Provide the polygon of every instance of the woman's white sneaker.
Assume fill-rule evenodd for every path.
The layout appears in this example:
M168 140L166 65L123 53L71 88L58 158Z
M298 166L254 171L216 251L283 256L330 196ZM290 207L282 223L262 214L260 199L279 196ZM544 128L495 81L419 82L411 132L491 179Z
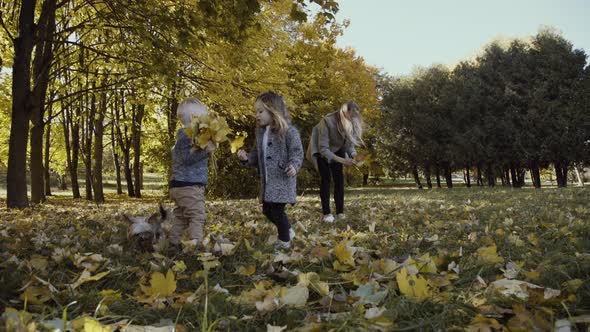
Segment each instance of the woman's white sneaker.
M346 215L343 213L339 213L338 215L337 213L336 219L339 220L344 220L346 219Z
M294 228L290 228L289 231L289 236L291 242L296 236L296 232L292 229Z
M324 215L323 220L324 222L329 223L333 223L335 220L334 216L331 214L326 214L328 215Z

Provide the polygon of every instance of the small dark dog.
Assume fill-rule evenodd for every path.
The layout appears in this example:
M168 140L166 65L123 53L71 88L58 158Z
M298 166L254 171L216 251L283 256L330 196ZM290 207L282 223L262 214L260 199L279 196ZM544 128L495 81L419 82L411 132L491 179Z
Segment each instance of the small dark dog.
M143 251L150 252L154 251L154 246L167 238L162 224L173 217L171 211L164 209L160 203L159 208L159 212L155 213L150 216L135 217L124 214L125 219L130 222L128 229L128 239L133 242Z

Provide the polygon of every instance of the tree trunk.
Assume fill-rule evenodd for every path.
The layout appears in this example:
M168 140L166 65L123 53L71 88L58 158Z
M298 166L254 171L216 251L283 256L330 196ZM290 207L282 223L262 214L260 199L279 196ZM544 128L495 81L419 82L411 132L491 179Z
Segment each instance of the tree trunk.
M45 0L43 2L39 22L36 28L36 41L34 58L33 63L33 87L31 95L31 111L30 111L32 126L31 131L30 144L31 148L30 155L31 189L31 201L34 203L40 203L45 201L45 191L43 165L43 139L45 123L44 122L45 104L50 73L51 64L53 59L53 39L55 27L55 22L56 0Z
M131 144L131 139L128 134L128 128L126 124L121 123L121 118L126 118L125 103L125 98L124 91L121 91L121 103L120 108L115 108L115 113L116 133L118 142L123 154L123 164L124 174L127 186L128 196L130 197L134 197L135 193L133 184L133 180L131 168L130 154Z
M143 162L144 161L140 162L140 173L139 171L140 177L140 186L143 191L144 187L144 166Z
M363 173L363 182L362 186L367 186L368 184L369 174L367 173Z
M447 187L448 188L453 188L452 178L452 174L450 164L449 162L443 162L443 170Z
M435 171L437 186L439 188L441 188L440 170L440 168L438 164L438 162L435 167Z
M72 131L72 165L71 174L72 184L73 198L81 198L80 188L78 180L78 169L80 153L80 117L76 115L76 119L73 120ZM80 112L80 108L78 108L76 112Z
M168 101L168 106L169 112L167 112L167 125L168 141L167 146L168 150L167 158L169 159L165 161L166 177L167 181L171 178L172 172L171 168L172 154L171 149L175 143L176 128L177 120L177 111L179 103L177 96L177 85L174 81L172 96Z
M412 173L416 184L419 189L421 189L423 188L419 178L418 171L416 166L413 166L412 169Z
M69 133L70 129L69 121L69 110L68 106L64 107L62 102L62 124L64 136L64 142L66 153L66 169L69 173L72 167L71 146L69 137L70 137ZM64 187L62 184L62 189Z
M123 194L122 188L121 169L120 161L120 157L116 152L114 155L114 160L116 172L116 179L117 195L119 195Z
M523 168L517 168L517 181L519 188L520 188L524 187L525 183L525 178L526 170Z
M90 103L89 106L90 112L84 122L85 124L83 130L83 159L85 167L85 186L86 200L93 201L93 183L92 160L92 155L93 127L95 118L96 110L96 99L95 94L91 92L90 102L87 94L86 99L86 104Z
M468 163L465 167L466 171L466 185L468 188L471 187L470 170L470 166Z
M574 164L574 169L576 176L578 180L578 184L581 186L584 186L584 181L583 176L582 176L580 171L581 167L580 168L579 164ZM583 168L582 169L583 171Z
M483 186L483 179L481 169L481 163L478 162L477 165L477 186Z
M64 174L59 175L60 187L58 187L62 190L67 190L67 174L64 173Z
M563 187L563 176L561 172L561 163L557 161L556 161L554 165L555 169L555 177L557 181L557 186L559 187Z
M94 122L94 134L95 138L94 147L94 154L93 158L94 162L93 173L93 178L94 200L97 203L102 203L105 201L104 197L102 173L103 155L103 149L104 121L107 105L107 97L105 92L102 92L100 96L100 103L96 118Z
M174 144L175 140L176 131L177 115L177 111L179 103L176 97L174 97L169 99L169 111L167 114L167 123L168 139L168 143L170 144Z
M116 180L117 194L120 195L122 194L121 176L121 172L120 157L117 150L118 143L115 137L115 124L116 126L115 117L115 112L114 109L112 115L113 119L111 129L111 145L115 169ZM115 98L115 103L114 108L118 108L118 98Z
M569 163L566 161L556 161L554 165L555 167L557 182L558 187L566 187L567 185L567 176Z
M63 125L64 139L66 154L67 169L69 173L72 189L72 194L74 199L81 198L79 187L77 174L78 162L79 138L79 127L77 117L73 113L69 105L62 105L63 109ZM70 131L71 133L71 141L70 138Z
M531 177L533 184L535 188L541 188L540 171L539 167L539 163L537 160L533 160L530 167L531 173Z
M427 164L425 166L425 176L427 184L428 189L432 189L431 172L430 166L431 165Z
M561 165L562 167L562 171L563 187L567 187L568 181L568 176L569 162L567 161L563 161Z
M124 156L124 173L127 184L127 189L129 198L130 197L135 197L135 193L133 183L133 179L132 172L131 168L130 155L129 151L125 151L123 152Z
M486 172L486 176L488 181L488 186L492 187L495 186L496 182L493 166L491 162L489 162L487 166Z
M22 0L19 12L18 29L18 37L13 40L14 54L12 85L12 108L7 171L7 208L23 208L28 207L29 203L27 192L26 176L27 162L27 148L29 127L31 84L31 62L34 43L35 26L34 21L36 0Z
M50 94L50 101L48 105L48 120L46 126L46 133L44 155L44 172L45 194L47 197L52 195L51 191L50 174L50 160L51 132L51 122L53 111L53 104L52 100L54 96L53 90Z
M510 174L512 181L512 186L513 188L517 188L519 187L519 183L516 169L513 163L510 163Z
M140 163L141 149L141 137L142 123L145 110L145 105L140 104L135 107L135 112L133 112L132 138L133 142L134 158L133 168L135 187L135 197L140 198L141 196L141 186L142 168Z
M42 118L40 122L34 121L31 131L30 138L30 165L31 187L31 202L37 204L45 201L44 189L45 191L43 168L43 146L44 124Z

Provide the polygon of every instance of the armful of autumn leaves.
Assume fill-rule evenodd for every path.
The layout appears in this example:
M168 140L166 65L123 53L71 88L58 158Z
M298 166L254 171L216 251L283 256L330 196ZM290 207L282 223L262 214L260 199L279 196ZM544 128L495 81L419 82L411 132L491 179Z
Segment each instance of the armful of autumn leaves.
M229 126L225 118L214 113L210 112L209 114L205 115L194 116L191 121L190 127L185 129L188 137L193 141L193 150L198 148L205 149L210 142L214 144L217 149L220 143L231 141L228 136L233 132ZM230 143L230 149L233 154L244 145L244 141L248 134L244 132L242 135L236 135L234 139Z

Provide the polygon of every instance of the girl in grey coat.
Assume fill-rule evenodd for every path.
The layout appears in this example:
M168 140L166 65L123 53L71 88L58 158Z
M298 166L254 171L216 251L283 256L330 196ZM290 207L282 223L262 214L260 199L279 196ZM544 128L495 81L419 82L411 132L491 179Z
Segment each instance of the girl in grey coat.
M303 158L303 149L298 130L290 124L287 108L282 97L271 90L260 95L256 100L255 105L256 119L258 127L256 131L256 144L250 154L243 150L238 151L238 157L242 162L251 166L258 166L261 178L260 198L263 204L263 212L268 219L276 225L278 232L278 240L276 244L278 249L290 249L290 241L295 235L289 223L284 207L288 203L294 204L296 200L296 176L302 164Z

